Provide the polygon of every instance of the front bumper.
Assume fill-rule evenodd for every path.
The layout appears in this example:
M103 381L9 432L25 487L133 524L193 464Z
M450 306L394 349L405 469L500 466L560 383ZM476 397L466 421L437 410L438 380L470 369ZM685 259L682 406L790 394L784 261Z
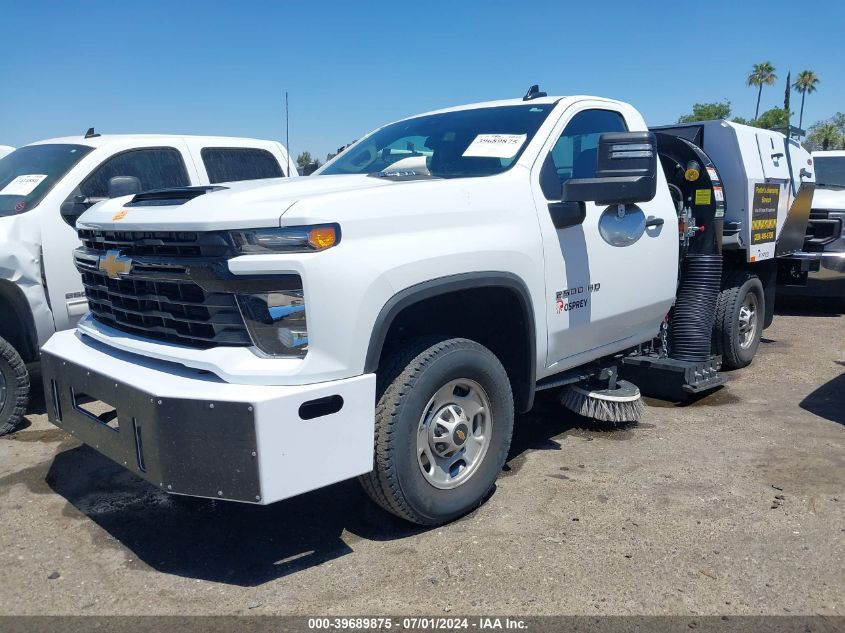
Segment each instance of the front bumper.
M810 271L807 278L806 285L793 287L789 286L779 288L778 292L790 296L839 297L845 297L845 252L824 252L820 254L820 264L818 270Z
M375 376L371 374L303 386L270 386L229 384L211 374L113 349L71 330L55 334L42 349L42 369L49 420L152 484L172 493L267 504L371 471L373 460ZM89 400L99 401L103 409L115 409L117 423L82 407Z

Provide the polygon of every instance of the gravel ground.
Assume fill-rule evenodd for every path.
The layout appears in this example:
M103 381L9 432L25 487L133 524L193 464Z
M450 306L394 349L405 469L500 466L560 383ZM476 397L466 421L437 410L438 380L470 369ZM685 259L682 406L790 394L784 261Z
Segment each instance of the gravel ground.
M355 482L346 482L265 508L170 498L48 424L42 399L33 403L26 427L0 441L0 608L4 614L654 614L845 614L845 315L833 305L782 304L752 367L730 374L728 386L685 407L651 399L645 420L635 428L611 429L574 416L547 399L518 421L511 457L491 499L474 514L441 529L420 529L395 520L370 504Z

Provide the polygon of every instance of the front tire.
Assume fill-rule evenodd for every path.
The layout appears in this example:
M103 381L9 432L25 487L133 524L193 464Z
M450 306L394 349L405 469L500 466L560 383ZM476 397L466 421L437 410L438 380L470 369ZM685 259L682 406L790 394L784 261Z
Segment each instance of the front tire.
M439 525L453 520L477 508L490 493L507 457L513 429L514 407L510 383L504 367L490 350L469 339L453 338L439 341L419 340L408 342L403 348L388 356L379 375L378 401L376 406L375 469L360 478L363 488L374 501L388 511L411 522L423 525Z
M713 335L715 351L722 356L723 368L736 369L744 367L751 363L758 349L765 319L765 298L763 286L760 280L755 274L745 270L731 270L725 275L718 301Z
M10 433L17 427L25 413L28 402L30 387L29 375L25 363L11 344L0 337L0 436Z

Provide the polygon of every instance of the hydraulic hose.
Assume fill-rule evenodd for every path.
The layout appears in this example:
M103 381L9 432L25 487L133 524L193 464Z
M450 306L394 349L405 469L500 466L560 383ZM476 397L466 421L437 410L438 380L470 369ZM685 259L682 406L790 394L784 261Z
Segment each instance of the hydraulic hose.
M683 262L680 281L673 315L670 326L670 357L679 360L697 362L706 362L711 356L711 339L722 274L722 257L721 253L709 254L689 253Z

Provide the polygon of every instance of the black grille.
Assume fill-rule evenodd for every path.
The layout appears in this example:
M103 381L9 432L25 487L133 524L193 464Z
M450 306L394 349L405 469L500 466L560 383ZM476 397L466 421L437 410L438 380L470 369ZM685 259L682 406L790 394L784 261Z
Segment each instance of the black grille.
M102 273L80 268L91 314L100 322L126 332L150 338L201 348L224 345L233 346L251 345L251 340L245 326L234 295L227 293L208 293L192 281L157 280L127 276L114 280Z
M105 231L83 229L79 231L79 237L85 248L94 253L103 253L109 250L119 250L125 256L154 256L196 258L209 258L214 259L234 255L233 248L226 233L168 232Z
M839 239L843 232L843 219L836 214L831 215L828 210L821 210L813 209L810 214L806 232L804 247L808 252L820 252L825 250L825 246Z

